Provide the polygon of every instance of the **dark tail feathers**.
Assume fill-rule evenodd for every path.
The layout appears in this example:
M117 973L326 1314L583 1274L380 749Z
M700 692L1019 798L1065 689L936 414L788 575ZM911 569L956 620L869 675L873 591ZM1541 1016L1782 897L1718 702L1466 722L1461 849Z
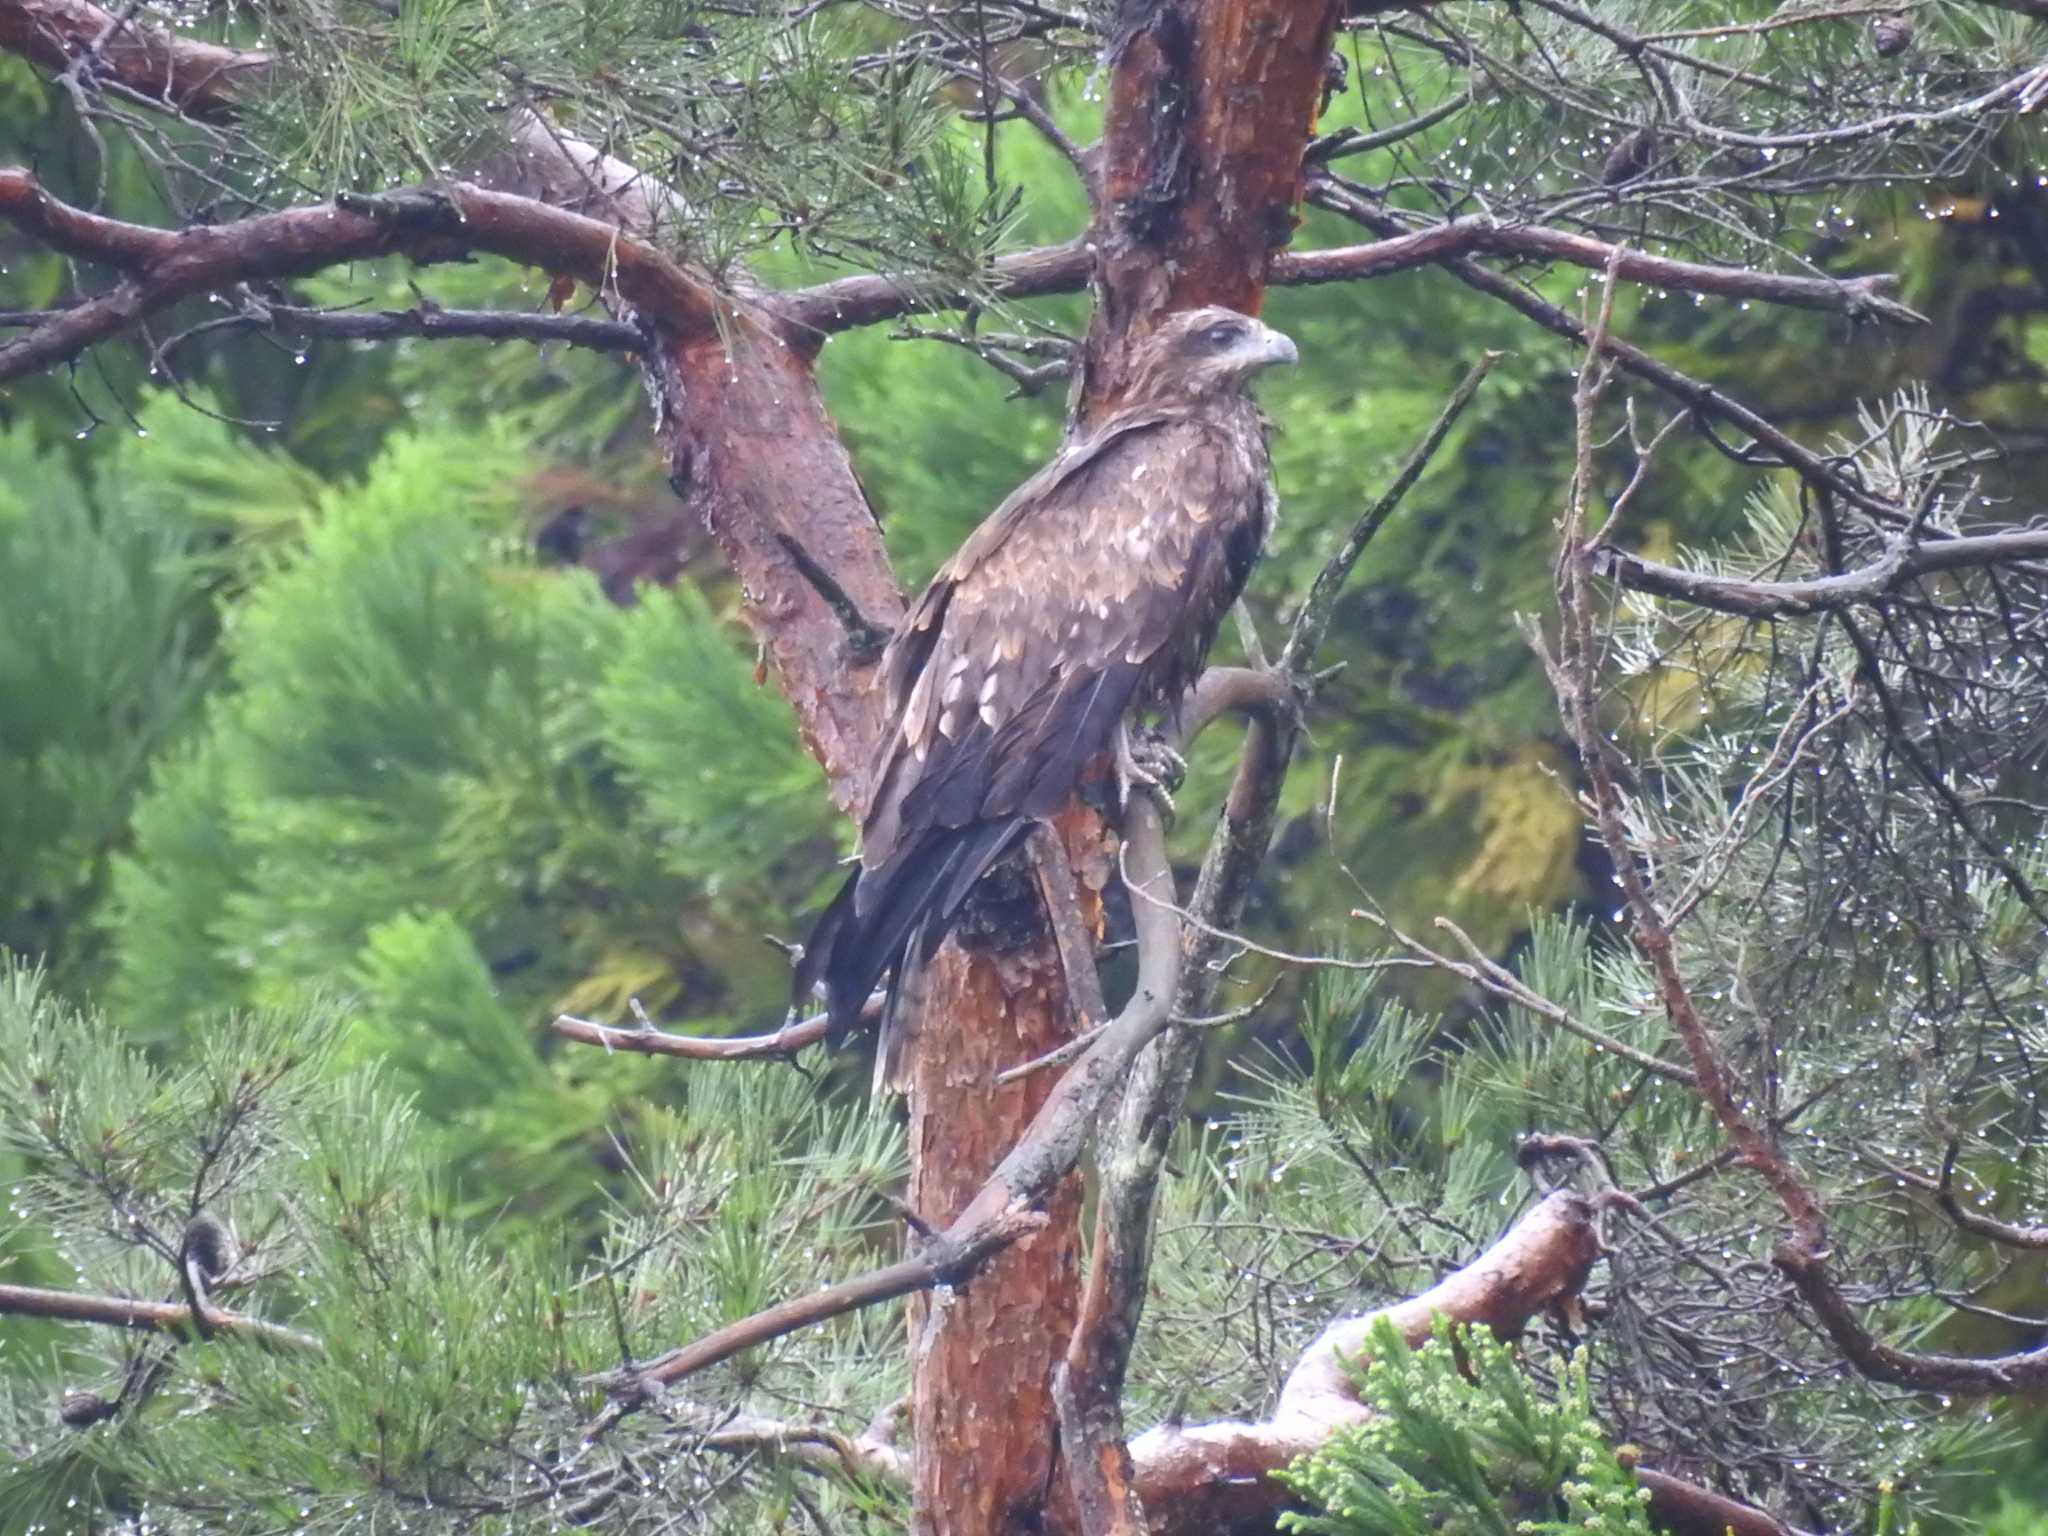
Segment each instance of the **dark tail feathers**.
M836 1044L851 1030L884 974L892 971L891 994L906 971L905 952L915 937L921 951L914 959L919 963L939 945L974 883L1023 836L1029 821L1019 818L930 831L888 863L872 871L856 869L816 921L793 976L793 1002L800 1009L806 1007L820 981L824 984L829 1020L827 1041Z

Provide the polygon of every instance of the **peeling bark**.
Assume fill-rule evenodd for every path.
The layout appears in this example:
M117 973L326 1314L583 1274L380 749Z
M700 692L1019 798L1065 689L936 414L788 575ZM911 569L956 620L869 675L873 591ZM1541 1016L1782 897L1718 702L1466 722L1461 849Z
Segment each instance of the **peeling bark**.
M871 624L893 628L905 609L875 518L822 403L809 358L779 332L744 313L723 331L698 332L668 346L648 368L657 414L657 431L675 488L691 512L701 516L742 585L745 615L794 710L806 745L825 770L835 802L848 813L857 810L880 721L870 657L855 655L841 617L782 540L792 539Z
M965 1288L912 1303L915 1530L937 1536L1037 1531L1056 1467L1054 1380L1062 1346L1072 1328L1080 1298L1080 1176L1069 1172L1042 1206L1049 1225L999 1256ZM911 1206L930 1226L942 1226L961 1214L1024 1134L1059 1078L1038 1072L996 1088L997 1074L1052 1051L1077 1033L1069 982L1022 851L992 872L972 898L954 939L935 956L928 976L924 1034L910 1056ZM1101 855L1102 825L1093 812L1076 806L1056 823L1075 877L1082 929L1099 933L1102 886L1112 871Z

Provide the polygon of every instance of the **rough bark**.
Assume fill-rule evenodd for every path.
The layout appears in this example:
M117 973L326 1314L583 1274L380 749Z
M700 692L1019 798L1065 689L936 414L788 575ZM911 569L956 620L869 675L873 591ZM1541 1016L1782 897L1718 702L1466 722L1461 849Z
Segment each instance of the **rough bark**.
M1275 255L1291 236L1302 191L1303 157L1319 109L1339 7L1325 0L1125 0L1111 41L1112 79L1103 143L1102 197L1096 223L1095 312L1085 352L1078 416L1086 422L1115 407L1128 385L1131 348L1165 313L1207 303L1258 312ZM1085 1306L1067 1344L1060 1387L1066 1479L1090 1534L1136 1532L1147 1517L1121 1420L1125 1372L1143 1302L1156 1188L1172 1123L1178 1119L1191 1073L1193 1049L1161 1039L1141 1058L1105 1151L1100 1219Z
M271 63L267 54L218 46L126 22L127 10L119 16L81 0L13 0L0 8L0 50L16 53L57 74L84 68L106 83L200 121L222 121L234 115L234 94L254 82Z
M904 604L883 546L877 521L822 403L808 354L762 318L745 309L721 327L689 333L668 346L647 370L657 410L657 431L673 484L690 512L702 518L743 587L745 615L796 714L806 745L826 771L835 800L844 811L857 809L880 717L871 680L873 657L856 643L845 604L870 626L894 627Z
M1300 193L1302 157L1317 104L1338 7L1323 0L1127 0L1116 21L1094 271L1096 301L1078 416L1093 420L1120 399L1129 345L1173 309L1216 302L1256 312L1272 254L1288 238ZM976 1300L946 1308L931 1329L914 1317L918 1444L914 1496L919 1530L956 1536L1020 1529L1046 1497L1050 1467L1035 1448L1055 1442L1053 1381L1079 1304L1070 1194L1052 1201L1055 1223L1027 1255L1008 1254L983 1280ZM934 965L913 1073L912 1136L919 1167L930 1127L944 1127L949 1166L918 1175L912 1196L927 1221L952 1215L952 1199L966 1200L1030 1123L1030 1095L989 1096L990 1073L1053 1049L1073 1026L1050 934L1019 919L998 952L970 952L949 944ZM1096 1363L1085 1336L1067 1383L1089 1427L1082 1459L1114 1480L1120 1469L1120 1347ZM971 1155L962 1138L973 1123Z
M1124 0L1111 38L1112 80L1101 158L1103 198L1096 226L1095 308L1086 355L1086 384L1080 412L1088 420L1115 406L1128 386L1125 365L1130 346L1170 311L1215 303L1256 314L1261 304L1272 258L1291 236L1302 191L1303 155L1317 114L1340 7L1329 0Z

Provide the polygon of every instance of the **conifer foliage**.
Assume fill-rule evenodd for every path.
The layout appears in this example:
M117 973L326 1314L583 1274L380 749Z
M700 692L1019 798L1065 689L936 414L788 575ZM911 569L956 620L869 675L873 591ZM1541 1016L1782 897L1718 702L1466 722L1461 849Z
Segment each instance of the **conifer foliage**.
M2039 1287L2048 1016L2048 536L2035 496L2048 218L2036 122L2048 90L2040 7L1993 0L1860 7L1246 0L511 4L306 0L252 7L0 0L0 1169L0 1527L60 1531L815 1531L1047 1532L1564 1530L1789 1536L1951 1512L2048 1388ZM1284 521L1184 726L1179 814L1085 792L992 888L934 964L906 1122L783 1008L787 935L832 882L878 730L874 643L978 517L1120 395L1133 342L1178 307L1262 308L1307 361L1271 394Z

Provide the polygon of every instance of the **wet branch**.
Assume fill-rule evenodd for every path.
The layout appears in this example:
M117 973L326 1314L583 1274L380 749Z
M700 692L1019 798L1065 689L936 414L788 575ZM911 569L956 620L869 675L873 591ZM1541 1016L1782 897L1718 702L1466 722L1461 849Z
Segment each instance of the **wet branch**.
M1420 230L1407 230L1394 217L1373 211L1383 238L1368 244L1317 251L1284 251L1273 259L1269 280L1275 286L1300 286L1369 279L1483 254L1561 262L1598 271L1621 249L1623 278L1668 289L1846 314L1897 324L1922 324L1926 318L1887 295L1897 280L1887 273L1844 279L1806 277L1680 261L1622 248L1569 232L1469 216ZM775 296L772 304L798 329L824 335L925 312L957 308L991 299L1013 300L1076 292L1087 284L1091 258L1084 242L1076 241L997 257L975 288L915 283L879 274L848 277ZM1356 218L1353 198L1324 179L1312 183L1311 201Z
M5 0L0 5L0 48L60 75L79 68L93 84L109 87L127 98L201 122L224 122L235 114L235 95L271 68L271 57L260 51L229 48L143 25L82 0Z
M190 1305L0 1284L0 1314L30 1316L59 1321L97 1323L138 1331L178 1334L210 1332L243 1336L268 1346L316 1352L323 1346L310 1335L265 1320L204 1305L197 1314Z
M26 169L0 168L0 218L72 256L125 274L114 286L61 310L0 348L0 380L17 378L68 359L182 300L250 282L304 275L347 262L394 254L432 261L470 252L485 252L569 276L617 297L656 325L679 336L714 333L723 301L698 278L650 246L623 237L614 226L516 195L464 184L296 208L224 224L170 231L115 220L72 207L49 195Z
M1782 1210L1787 1230L1772 1252L1772 1262L1801 1296L1846 1361L1870 1379L1912 1389L1968 1396L2048 1392L2048 1347L1985 1359L1909 1351L1884 1342L1865 1325L1829 1267L1831 1253L1824 1207L1804 1173L1779 1143L1775 1125L1759 1125L1747 1106L1749 1095L1740 1085L1682 973L1669 921L1630 839L1620 786L1618 754L1599 717L1600 673L1606 640L1595 618L1595 547L1585 536L1587 499L1592 485L1596 408L1621 358L1607 338L1616 288L1612 269L1601 289L1597 319L1587 327L1587 349L1574 393L1576 453L1556 562L1558 635L1543 660L1588 781L1596 833L1609 852L1624 902L1631 939L1644 958L1669 1023L1689 1056L1696 1090L1735 1149L1735 1159L1769 1189Z
M1860 570L1808 580L1783 582L1749 580L1655 563L1604 544L1590 552L1592 570L1632 591L1681 600L1729 614L1764 619L1804 615L1883 600L1917 578L1942 572L2048 557L2048 528L2032 528L1922 542L1903 536L1892 539L1881 558Z

